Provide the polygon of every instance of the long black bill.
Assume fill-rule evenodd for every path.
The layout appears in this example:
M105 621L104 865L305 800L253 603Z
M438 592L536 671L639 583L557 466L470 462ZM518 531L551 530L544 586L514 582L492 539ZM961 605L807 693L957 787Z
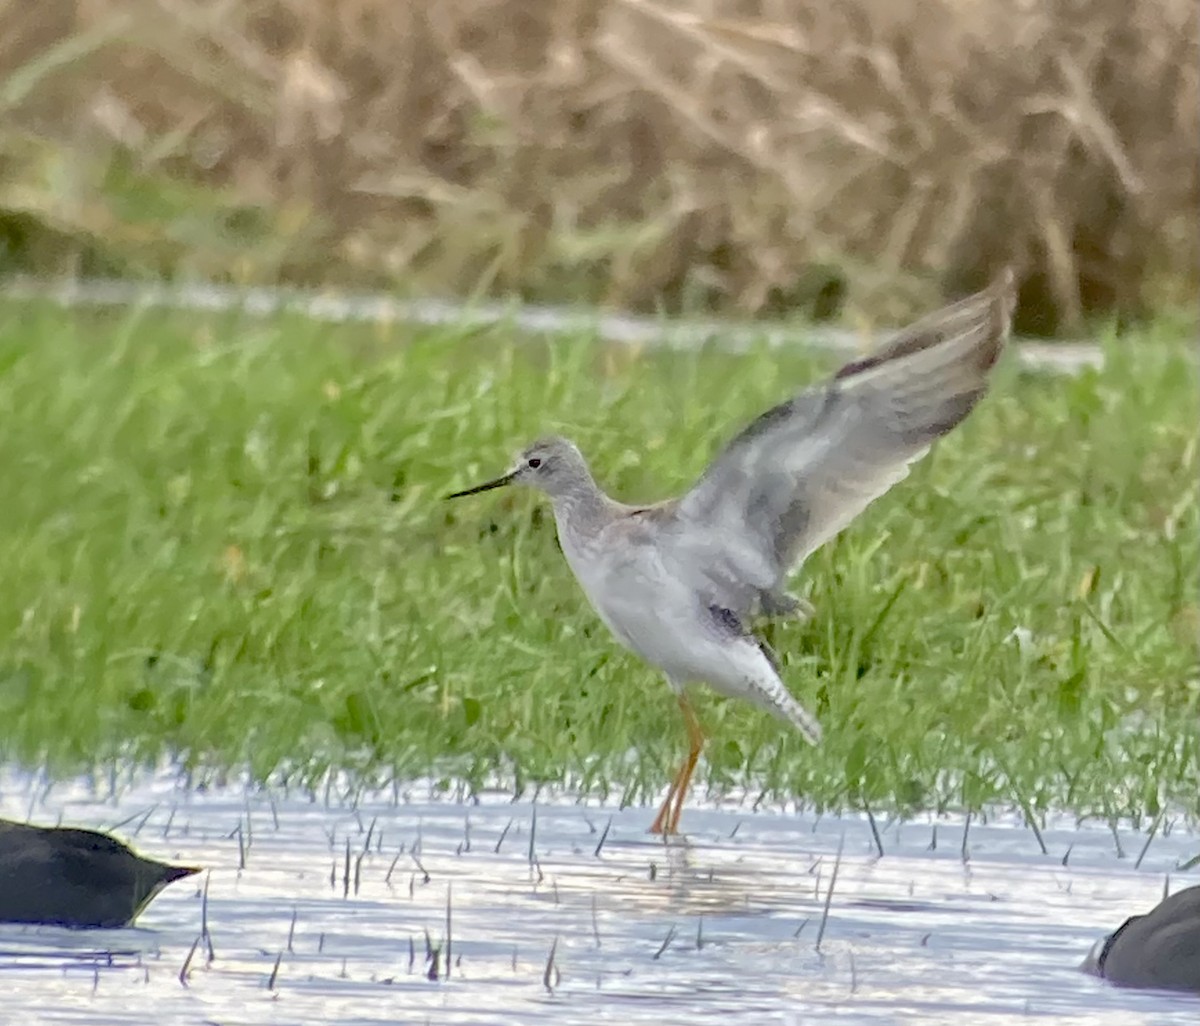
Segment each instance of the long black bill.
M515 473L511 472L504 476L465 490L447 495L443 498L447 500L476 494L508 485L515 478Z

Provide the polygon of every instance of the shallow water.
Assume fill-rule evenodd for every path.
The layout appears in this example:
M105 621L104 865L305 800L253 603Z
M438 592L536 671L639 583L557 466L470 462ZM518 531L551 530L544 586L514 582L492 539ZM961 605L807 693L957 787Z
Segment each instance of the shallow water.
M953 819L880 824L881 858L866 819L692 803L683 819L688 839L666 846L645 834L652 809L615 810L559 798L530 803L491 793L468 805L420 785L344 800L242 787L188 789L174 772L138 777L117 788L84 779L48 786L39 777L0 772L0 815L110 828L148 855L207 867L207 874L168 887L130 931L81 931L0 925L0 972L7 1004L0 1021L89 1024L462 1023L724 1022L735 1013L743 1022L964 1023L1195 1024L1200 998L1118 990L1076 969L1095 939L1160 900L1167 874L1200 851L1200 837L1177 828L1155 836L1135 869L1146 836L1121 832L1122 858L1108 828L1063 821L1042 832L1046 856L1032 831L1013 819L969 824ZM1170 889L1195 882L1180 872Z

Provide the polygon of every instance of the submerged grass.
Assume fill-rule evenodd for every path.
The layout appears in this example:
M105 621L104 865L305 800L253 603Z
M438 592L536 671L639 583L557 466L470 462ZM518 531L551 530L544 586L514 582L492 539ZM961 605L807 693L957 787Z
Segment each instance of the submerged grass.
M0 631L0 753L66 771L116 758L151 761L172 752L197 765L237 765L313 780L329 769L561 782L635 800L660 789L684 742L673 700L654 672L613 643L586 604L556 548L552 517L529 493L511 491L445 505L438 496L504 469L514 448L551 428L576 436L608 490L625 499L655 499L684 487L736 425L829 367L829 358L791 351L640 353L579 339L517 340L510 331L331 326L288 317L269 320L147 312L67 313L43 304L0 305ZM818 610L811 623L769 627L793 691L822 717L827 741L817 750L756 709L701 694L701 715L712 736L704 772L714 786L746 782L821 805L908 809L1012 803L1032 814L1053 804L1100 816L1154 815L1167 799L1196 809L1200 536L1196 493L1198 405L1194 363L1184 334L1162 326L1143 346L1108 345L1106 370L1068 378L1001 369L993 395L896 489L808 563L800 585Z

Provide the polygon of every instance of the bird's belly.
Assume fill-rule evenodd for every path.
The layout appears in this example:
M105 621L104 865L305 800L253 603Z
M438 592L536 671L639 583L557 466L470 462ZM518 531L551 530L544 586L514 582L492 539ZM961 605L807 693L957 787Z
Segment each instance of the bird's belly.
M695 597L681 592L677 586L656 587L650 581L643 590L593 598L593 604L602 620L621 644L677 682L711 680L716 663L722 662L720 654L712 651L717 639L706 629Z
M694 618L689 622L681 623L650 608L633 612L611 609L599 610L602 619L620 642L647 662L656 667L678 682L706 679L709 666L702 654L708 645L708 639L696 629Z
M565 545L564 553L588 599L600 618L621 644L671 676L683 679L695 679L700 650L708 640L700 629L697 601L680 582L664 572L660 563L649 561L644 565L628 562L608 566L593 560L582 560Z

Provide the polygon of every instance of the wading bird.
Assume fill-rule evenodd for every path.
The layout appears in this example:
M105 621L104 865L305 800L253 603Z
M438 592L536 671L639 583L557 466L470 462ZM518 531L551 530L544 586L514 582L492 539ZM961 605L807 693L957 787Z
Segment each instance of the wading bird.
M873 354L846 364L832 378L764 412L727 445L688 493L653 505L627 505L610 499L596 484L578 447L563 437L547 437L528 446L504 476L446 497L457 498L512 484L529 485L549 495L562 551L589 601L618 640L664 673L682 711L690 746L651 828L652 833L676 834L687 788L706 739L684 691L689 682L704 682L723 695L746 699L791 724L815 745L822 735L817 719L788 692L773 654L746 626L753 617L804 614L805 604L785 591L786 578L817 548L837 534L872 502L907 475L908 466L963 420L980 399L1008 335L1014 299L1012 274L1007 271L989 288L913 323Z

